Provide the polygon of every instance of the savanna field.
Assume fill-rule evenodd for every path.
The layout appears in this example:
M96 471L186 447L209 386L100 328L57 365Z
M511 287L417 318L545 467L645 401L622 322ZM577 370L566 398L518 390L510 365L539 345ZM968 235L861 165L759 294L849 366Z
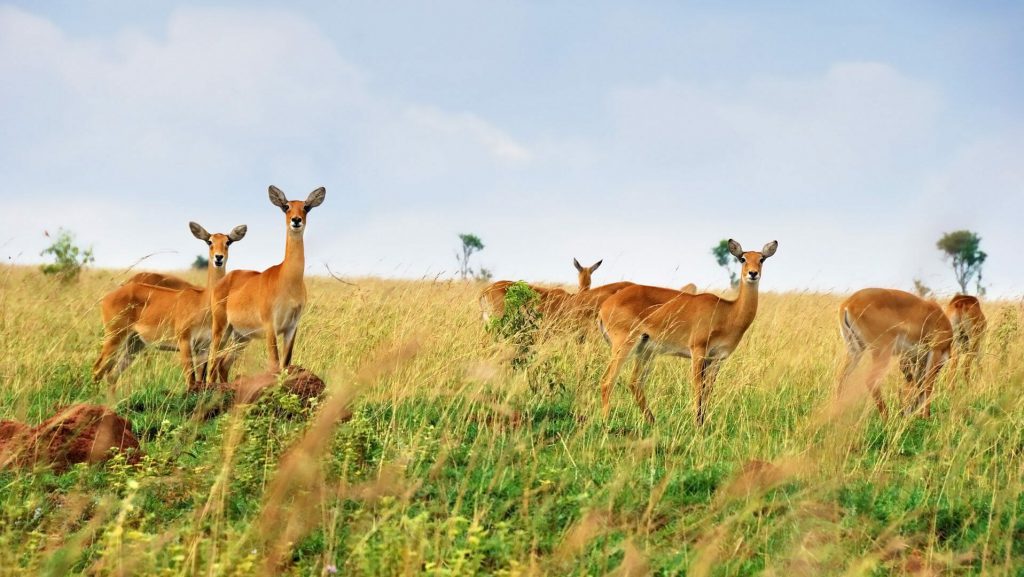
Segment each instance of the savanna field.
M29 267L0 268L0 418L36 423L76 401L106 404L130 420L146 454L140 465L127 465L122 457L92 468L81 464L63 473L9 468L0 472L0 573L15 575L412 575L649 575L729 576L1024 575L1024 312L1019 301L985 302L990 327L978 376L970 383L942 374L929 420L896 416L883 423L863 393L836 400L832 388L843 351L835 313L843 295L763 293L754 323L718 378L705 428L695 428L689 360L661 356L646 388L657 423L646 425L624 382L633 367L628 364L613 393L611 417L601 419L599 385L610 351L595 329L584 344L556 330L546 331L523 362L512 362L518 351L485 331L478 315L477 283L308 278L309 302L301 322L294 361L325 378L329 395L309 407L285 392L217 414L212 393L187 394L175 353L147 350L112 388L89 378L103 336L97 301L126 277L121 273L89 270L77 284L63 284ZM266 368L265 344L257 339L246 349L233 374L254 374ZM893 369L884 383L887 401L894 406L902 383ZM761 290L773 286L770 269Z

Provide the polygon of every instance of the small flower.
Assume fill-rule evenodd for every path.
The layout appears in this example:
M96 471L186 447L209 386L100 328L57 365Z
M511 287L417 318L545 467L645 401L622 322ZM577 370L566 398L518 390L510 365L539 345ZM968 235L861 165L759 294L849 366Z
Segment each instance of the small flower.
M330 564L325 567L327 574L333 575L337 573L338 570L335 564Z

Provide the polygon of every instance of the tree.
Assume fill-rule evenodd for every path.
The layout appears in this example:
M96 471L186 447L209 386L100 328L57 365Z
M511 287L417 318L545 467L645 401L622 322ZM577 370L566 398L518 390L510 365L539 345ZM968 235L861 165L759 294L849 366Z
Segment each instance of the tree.
M986 253L980 250L980 244L981 238L975 233L965 229L943 234L937 243L937 247L945 253L945 258L951 261L956 280L960 286L961 293L967 294L967 286L976 275L976 288L978 292L982 292L981 282L982 278L982 266L987 257Z
M207 258L202 255L197 255L196 259L192 262L191 268L198 270L207 270L209 262Z
M74 234L60 227L57 233L53 243L39 254L41 256L52 255L55 262L41 266L43 274L56 275L61 281L68 282L76 280L84 267L94 261L92 248L84 249L74 245ZM49 233L44 231L44 236L52 238Z
M731 288L739 285L739 279L735 271L731 265L733 258L730 252L728 239L722 239L717 245L712 248L711 253L715 258L718 265L726 270L729 276Z
M462 243L461 254L457 252L456 257L459 263L461 279L465 279L474 273L469 264L470 257L475 253L483 249L484 245L479 237L473 234L458 234Z

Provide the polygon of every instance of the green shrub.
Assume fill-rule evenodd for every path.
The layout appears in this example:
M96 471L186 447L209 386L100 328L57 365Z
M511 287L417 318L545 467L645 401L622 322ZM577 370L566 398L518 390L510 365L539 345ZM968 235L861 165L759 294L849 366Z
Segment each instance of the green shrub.
M82 268L95 261L92 248L84 249L75 245L73 233L62 228L58 230L54 242L39 254L43 256L52 255L55 262L50 264L46 264L41 267L44 274L57 276L61 281L68 282L77 280Z
M519 368L528 364L541 317L539 308L540 300L540 295L522 280L509 286L505 294L504 303L504 311L502 315L491 320L488 329L500 339L510 343L515 347L516 353L512 360L513 367Z

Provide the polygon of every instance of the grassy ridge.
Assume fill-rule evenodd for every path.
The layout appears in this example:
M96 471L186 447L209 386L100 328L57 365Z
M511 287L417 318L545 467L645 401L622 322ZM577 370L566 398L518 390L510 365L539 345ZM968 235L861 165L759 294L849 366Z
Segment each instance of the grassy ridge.
M688 361L662 357L646 387L657 424L646 425L622 381L614 391L612 417L600 419L598 382L608 357L607 346L595 335L584 346L557 335L544 341L528 368L514 372L505 361L513 352L483 333L473 284L362 280L351 286L328 279L309 279L310 303L302 322L294 360L325 377L335 395L310 409L286 395L270 396L253 407L208 420L200 418L211 399L187 394L173 354L147 350L112 390L87 378L102 338L96 301L120 278L99 270L68 289L27 268L0 269L0 418L37 422L60 406L81 401L107 403L132 420L149 456L141 467L77 468L63 474L0 471L0 568L13 573L251 574L262 570L300 575L501 574L873 575L932 574L1024 575L1024 439L1022 311L1018 303L987 303L991 330L981 375L971 386L944 378L937 389L932 420L878 419L861 394L837 401L830 392L842 349L835 320L839 296L810 294L765 294L753 326L719 376L705 430L694 428ZM265 346L256 340L235 368L247 374L264 369ZM897 402L897 370L885 385L890 404Z

